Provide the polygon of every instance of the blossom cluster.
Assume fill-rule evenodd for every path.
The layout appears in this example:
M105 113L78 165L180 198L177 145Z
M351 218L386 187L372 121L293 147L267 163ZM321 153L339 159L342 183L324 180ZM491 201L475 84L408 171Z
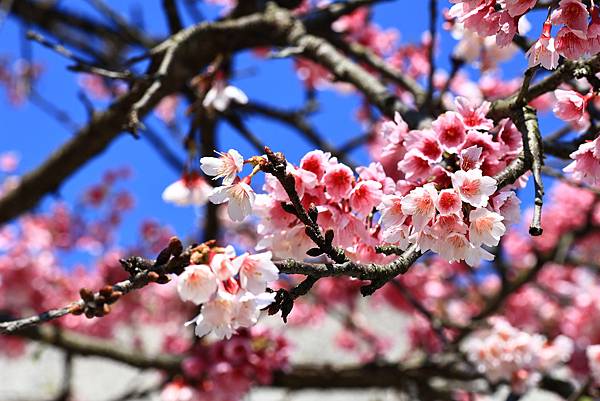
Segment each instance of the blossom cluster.
M235 333L237 329L250 327L256 324L261 310L273 302L276 293L265 292L268 282L276 280L278 276L278 270L271 260L272 254L268 252L252 255L245 253L236 257L233 247L229 247L222 249L214 249L207 253L194 253L191 257L192 262L179 277L177 288L179 295L183 301L190 301L197 305L202 305L200 314L186 324L195 324L195 334L201 337L213 331L218 338L229 338Z
M585 3L580 0L560 0L557 7L552 10L544 24L542 32L539 38L528 51L528 61L530 67L541 64L545 69L555 69L558 65L559 55L572 60L588 54L594 55L600 51L600 8L593 5L588 9ZM537 0L508 0L501 3L494 0L452 0L453 6L448 15L466 28L482 37L495 37L496 46L503 47L509 45L519 31L521 21L526 13L537 4ZM550 34L553 26L560 27L555 38Z
M381 213L382 241L398 244L404 249L413 242L423 251L433 250L449 261L464 260L474 267L483 259L490 260L492 256L482 245L493 247L497 245L507 226L519 218L519 202L514 192L497 188L496 180L491 176L502 170L516 157L522 146L521 135L511 121L504 120L497 126L486 116L490 104L485 102L478 106L461 97L456 99L456 111L448 111L438 117L429 129L409 131L407 126L398 115L394 121L382 124L379 142L375 144L373 153L383 163L386 173L397 179L394 193L384 196L380 208Z
M241 400L250 389L253 384L267 385L272 381L272 372L284 369L288 362L289 347L287 342L282 336L278 335L267 329L256 326L248 330L244 329L229 340L216 341L209 344L196 344L190 351L183 361L182 366L186 379L178 378L166 385L161 392L161 400L166 401L183 401L187 400L210 401L218 401Z
M559 335L551 341L539 334L531 334L516 328L501 317L490 318L490 328L478 331L463 344L465 350L470 361L476 365L477 369L493 382L505 381L510 383L513 389L521 393L526 389L535 386L539 381L543 373L551 371L569 360L573 351L573 341L565 336Z
M382 242L397 244L405 250L409 244L417 244L421 251L433 250L451 262L463 260L473 266L478 265L482 259L491 260L492 256L484 247L495 247L508 226L518 218L519 202L513 191L498 188L493 175L501 171L515 158L522 148L521 134L509 119L496 124L485 116L489 109L489 102L477 104L458 96L455 103L457 111L448 111L439 116L428 129L410 130L400 116L381 125L379 140L374 146L378 161L356 169L358 178L351 168L326 152L317 150L307 153L297 166L288 163L287 172L294 180L296 192L305 208L314 206L318 212L317 223L325 230L334 230L334 246L342 247L353 260L380 262L386 258L376 253L374 247ZM270 249L277 258L291 257L304 259L306 250L312 247L303 225L298 218L284 211L280 203L289 201L288 195L275 176L266 175L263 194L256 195L249 183L259 167L241 180L238 176L245 163L260 164L261 156L246 160L234 148L225 153L219 153L219 157L202 157L201 168L204 173L222 181L222 185L211 190L206 182L198 175L186 176L166 189L162 198L181 204L212 202L217 203L228 202L228 214L232 220L241 221L253 212L260 216L258 249Z
M375 254L373 247L379 243L379 231L374 223L373 214L385 194L394 192L394 181L386 176L378 162L358 169L359 175L355 177L353 170L328 153L320 150L308 152L301 160L298 167L288 163L287 172L295 179L295 189L304 207L315 206L318 212L317 223L324 230L333 230L334 234L333 245L343 248L351 259L363 261L382 261L381 256ZM279 181L274 177L267 174L263 188L266 194L258 194L254 211L261 218L257 229L260 237L257 248L268 248L279 258L291 257L299 259L306 259L306 251L313 247L312 242L305 232L305 227L296 216L286 213L280 203L289 201L289 197Z

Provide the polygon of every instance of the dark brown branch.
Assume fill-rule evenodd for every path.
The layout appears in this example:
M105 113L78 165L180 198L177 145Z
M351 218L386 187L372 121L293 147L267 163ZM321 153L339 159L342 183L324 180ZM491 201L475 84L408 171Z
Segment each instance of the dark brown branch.
M366 64L377 71L386 79L411 93L415 99L415 103L420 104L424 102L426 94L422 87L414 80L409 76L404 74L399 70L384 60L367 47L355 42L348 42L338 39L328 37L335 46L339 48L351 57Z
M410 267L418 258L421 254L416 250L416 246L413 245L395 260L386 264L365 264L349 261L341 263L323 263L325 264L301 262L289 259L275 262L280 272L288 274L300 274L318 278L326 277L345 276L354 277L363 280L370 280L374 283L364 287L360 290L365 295L370 295L388 281L400 274L406 273Z
M575 77L584 77L591 72L596 72L600 71L600 55L597 55L585 61L581 60L574 61L570 60L566 60L552 73L531 87L521 97L523 102L528 103L538 97L559 87L559 85ZM503 118L511 116L520 105L517 102L518 93L505 99L498 100L492 103L492 106L488 116L498 121Z
M128 71L121 72L117 71L113 71L93 65L89 62L79 57L62 45L53 43L49 40L38 33L31 31L27 32L27 38L35 41L45 47L54 51L68 59L74 61L75 65L67 67L71 70L76 71L87 72L111 79L133 80L134 78L133 74Z
M104 340L65 330L61 330L57 327L48 325L43 327L31 327L19 332L13 334L35 341L55 346L69 353L84 356L95 356L105 358L139 368L144 369L160 369L169 372L179 372L181 359L179 357L163 354L165 355L149 356L137 351L131 350L112 341Z
M128 271L136 272L131 278L117 283L111 286L113 292L117 292L124 295L132 291L143 287L157 280L157 277L165 277L165 275L174 273L179 274L189 263L190 250L189 249L181 254L170 259L163 264L157 265L155 261L145 259L138 257L132 257L123 261L122 264L131 269ZM73 313L80 313L88 306L86 300L82 299L81 300L72 302L64 307L50 310L40 314L26 318L3 322L0 322L0 333L5 333L9 334L21 330ZM102 292L97 292L90 298L98 298Z
M401 100L392 93L374 76L341 53L325 39L309 34L302 23L292 20L286 37L288 44L303 49L303 55L325 67L339 80L353 84L359 91L363 93L372 104L379 108L381 112L389 118L393 118L395 112L399 112L410 127L417 127L424 118L420 113L407 107Z
M173 34L183 29L183 25L178 11L177 6L176 0L162 0L162 4L167 20L171 34Z
M62 10L52 2L43 2L28 0L21 0L14 2L10 16L14 16L28 24L33 25L58 39L62 42L85 53L103 63L115 63L114 54L119 52L126 45L140 45L139 42L112 27L87 17L70 11ZM93 46L99 39L103 42L103 46L97 47Z

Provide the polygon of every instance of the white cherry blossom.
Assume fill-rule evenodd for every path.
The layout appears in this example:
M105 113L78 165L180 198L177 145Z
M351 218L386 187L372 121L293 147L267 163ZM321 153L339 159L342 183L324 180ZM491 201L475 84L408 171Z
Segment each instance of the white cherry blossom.
M500 214L490 211L484 208L479 208L471 211L469 215L470 224L469 235L470 241L475 245L479 245L484 244L490 246L495 246L498 244L501 237L505 233L506 229L502 222L504 219Z
M246 217L252 213L252 208L256 197L255 193L246 180L241 180L236 183L215 188L213 190L209 198L210 201L215 204L220 204L228 202L228 214L231 219L235 221L243 221Z
M236 149L229 149L226 153L216 152L220 157L203 157L200 159L202 171L209 176L213 176L214 179L223 178L223 185L229 185L233 183L238 173L242 171L244 162L243 156Z
M236 266L240 276L240 283L243 288L254 294L259 294L265 291L268 282L277 280L278 276L278 269L272 261L272 254L271 251L253 255L246 253L233 260L233 264Z
M190 265L186 267L184 271L179 277L177 285L178 294L183 301L190 301L196 304L201 304L208 301L214 294L217 290L218 284L216 276L209 266L202 264L204 265Z

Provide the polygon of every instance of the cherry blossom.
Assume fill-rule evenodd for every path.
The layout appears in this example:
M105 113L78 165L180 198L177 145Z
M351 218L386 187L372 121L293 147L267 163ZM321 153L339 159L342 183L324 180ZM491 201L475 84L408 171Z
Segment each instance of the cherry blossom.
M440 191L436 201L436 207L441 215L458 214L461 212L462 206L462 202L460 197L458 193L453 189L445 189Z
M242 90L234 86L226 84L224 81L218 80L213 85L206 95L202 103L204 107L211 107L220 112L223 112L229 108L231 102L239 104L244 104L248 103L248 97Z
M501 222L505 219L500 214L490 211L484 208L479 208L471 211L469 215L470 224L469 233L470 241L475 245L479 245L484 244L490 246L495 246L499 243L500 238L506 231L504 224Z
M481 167L482 161L482 148L478 146L474 145L461 150L459 158L460 158L460 169L464 171L468 171L472 169L477 169Z
M251 214L256 194L249 184L249 180L244 179L230 185L225 185L220 187L214 188L208 198L212 203L217 204L228 203L228 214L231 219L235 221L242 221Z
M586 354L588 362L590 369L590 374L593 379L595 383L600 383L600 345L589 345L586 349Z
M548 22L546 22L542 33L540 37L527 52L528 60L528 66L531 67L541 64L545 68L549 70L555 69L558 65L559 55L555 46L555 40L550 35L552 25Z
M0 153L0 172L7 173L12 173L17 167L19 163L19 156L16 152L8 152Z
M460 118L467 129L484 130L490 130L493 126L493 122L486 117L490 107L490 102L483 102L478 106L466 98L462 97L456 97L455 104Z
M431 221L435 215L435 204L439 194L432 183L416 188L403 198L401 202L402 207L402 211L404 214L412 216L413 225L418 232L423 229L425 225Z
M554 107L553 111L557 117L565 121L574 121L581 120L585 118L586 109L589 98L589 96L582 95L575 91L558 89L554 91L557 102Z
M464 141L466 137L466 130L461 118L456 113L450 112L445 112L436 119L432 124L432 128L436 133L444 149L450 152L455 152L457 149Z
M536 4L537 0L506 0L505 2L508 13L511 17L516 17L524 14Z
M496 181L491 177L483 176L481 169L472 169L468 171L459 170L452 175L452 183L454 187L458 192L463 201L475 207L484 207L487 205L489 198L496 190Z
M271 261L272 255L270 251L254 255L246 253L236 258L234 249L230 247L209 253L209 264L193 265L188 266L178 280L178 293L183 301L189 300L197 304L203 304L200 313L193 319L187 322L186 325L195 324L195 334L200 337L212 332L219 338L229 338L241 328L250 327L256 323L261 310L273 302L276 293L265 292L268 283L278 278L278 270Z
M335 200L340 200L348 197L352 189L354 178L352 170L346 165L340 163L329 166L323 177L323 181L327 189L327 193Z
M278 271L276 267L272 262L272 252L265 252L259 254L251 255L246 253L233 260L233 264L236 265L240 275L240 285L245 288L250 292L254 294L259 294L265 291L267 282L268 283L276 280L278 276Z
M469 358L476 366L479 371L484 374L493 382L504 380L508 381L514 390L521 393L534 386L541 380L541 373L550 371L569 360L573 351L573 342L565 336L559 336L551 342L541 335L533 334L517 329L501 318L490 319L491 327L475 334L465 345L465 349Z
M557 34L555 42L555 48L557 53L568 59L574 60L579 58L588 52L588 42L585 37L581 37L578 31L573 30L567 26L563 26Z
M576 151L570 154L570 158L575 160L563 169L563 170L568 173L572 174L573 178L596 186L600 181L600 152L598 139L580 145Z
M579 0L560 0L558 8L554 10L551 16L551 22L555 25L565 24L569 28L577 35L584 39L588 28L589 13L585 5Z
M370 180L364 180L357 183L352 190L349 197L350 205L356 212L367 216L372 210L376 206L380 203L383 195L381 189L382 185L378 182Z
M217 289L218 285L217 277L208 265L189 265L180 276L177 289L180 297L184 301L191 301L197 304L201 304L207 301L213 296Z
M185 173L182 178L178 180L166 187L162 194L162 199L166 202L172 203L178 206L185 206L194 205L201 206L207 203L212 188L198 173Z
M202 171L208 175L214 177L214 179L223 178L223 185L229 185L233 183L238 173L242 171L244 162L244 159L238 151L234 149L230 149L227 153L216 152L221 156L219 158L211 157L203 157L200 159Z

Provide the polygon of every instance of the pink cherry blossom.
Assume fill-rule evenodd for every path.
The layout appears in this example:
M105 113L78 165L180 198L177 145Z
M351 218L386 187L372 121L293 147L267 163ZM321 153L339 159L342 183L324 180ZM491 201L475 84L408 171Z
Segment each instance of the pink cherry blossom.
M592 18L591 22L587 30L588 48L588 52L592 55L598 54L600 51L600 7L596 6L591 10Z
M244 162L243 156L235 149L231 149L226 153L216 152L221 156L217 158L213 157L203 157L200 159L202 171L208 175L214 177L214 179L223 178L223 185L229 185L233 183L238 173L242 171Z
M450 232L444 239L435 250L445 259L451 262L463 260L468 258L469 253L472 250L473 246L464 234L457 232Z
M442 216L443 215L456 214L460 213L462 206L462 202L457 192L453 189L445 189L440 191L439 195L436 201L436 207Z
M473 169L479 169L482 163L482 148L478 146L474 145L461 150L459 158L460 164L460 170L467 171Z
M493 126L493 121L486 117L487 114L490 108L490 102L485 101L478 106L474 103L466 98L462 97L457 97L455 100L455 105L459 114L460 118L467 129L480 130L490 130Z
M518 19L511 15L510 15L509 11L502 11L498 13L499 15L499 29L496 35L496 44L500 47L506 47L512 44L512 41L518 29Z
M167 384L162 390L160 394L161 400L166 401L194 401L198 396L197 391L193 388L182 381L175 381Z
M588 28L589 13L585 5L579 0L561 0L557 9L553 11L551 18L551 22L555 25L565 24L569 28L577 35L584 39Z
M246 292L238 294L236 302L236 307L233 319L236 328L243 327L248 328L254 326L257 322L261 309L262 309L270 305L274 301L276 294L273 292L270 293L262 292L258 294L254 294L250 292Z
M477 169L473 169L465 172L465 171L460 170L452 175L452 182L453 186L459 193L463 201L475 207L484 207L487 205L489 197L496 191L496 183L495 179L491 177L483 176L481 170Z
M236 183L215 188L213 190L209 197L210 201L215 204L220 204L228 202L228 214L231 219L235 221L243 221L247 216L251 214L256 194L249 184L249 180L244 179L239 181Z
M541 64L545 68L549 70L555 69L558 65L559 55L555 46L554 38L551 37L550 33L552 25L548 22L546 22L542 33L540 37L527 52L528 60L528 66L531 67Z
M329 153L318 150L313 151L309 152L302 157L300 164L300 168L304 170L309 171L315 174L317 179L321 179L329 165L331 156Z
M432 163L419 149L411 149L398 164L398 170L405 172L405 178L408 180L425 180L431 175Z
M432 220L435 215L435 204L437 200L438 194L433 184L429 183L422 187L418 187L413 190L401 200L402 211L404 214L412 216L414 226L416 231L420 231Z
M466 137L466 131L462 120L456 112L449 111L442 114L432 123L432 127L445 150L451 152L455 152L458 147L463 143Z
M158 118L162 120L166 124L172 124L176 117L176 113L179 102L179 98L175 95L171 95L162 99L160 103L155 108L154 112Z
M590 374L592 378L596 384L600 383L600 345L588 345L586 349L586 354L588 363L590 370Z
M566 26L563 26L556 35L555 45L556 51L561 55L568 59L575 60L581 57L588 52L588 40L584 37L582 38L577 32Z
M514 191L508 191L501 191L490 200L494 211L500 214L504 219L504 225L508 227L513 224L518 222L520 218L520 207L521 201L516 195Z
M5 152L0 154L0 172L7 173L12 173L17 167L19 163L20 158L18 154L14 152Z
M407 149L412 150L416 149L428 160L432 162L440 162L443 152L439 141L435 132L431 130L423 130L421 131L412 131L407 134L405 138L405 145Z
M558 336L552 343L540 334L532 334L515 328L503 318L490 318L491 327L477 332L463 344L468 357L475 365L478 371L484 374L491 382L508 381L516 392L524 392L529 388L535 386L542 377L542 373L552 371L570 359L573 348L573 341L563 336Z
M233 262L230 255L222 253L216 253L212 258L210 262L210 266L212 270L216 276L220 281L224 281L228 280L234 276L239 272L240 265Z
M222 338L230 338L235 332L235 328L233 322L236 307L235 296L226 291L219 290L214 298L203 304L202 311L193 319L187 322L186 326L193 324L197 325L194 330L196 336L202 337L210 332L214 332L217 337Z
M505 2L506 8L508 12L511 17L516 17L524 14L536 4L538 0L506 0Z
M394 225L400 225L405 221L406 217L402 210L402 197L397 195L383 195L381 203L378 207L381 213L381 220L382 224L389 226Z
M583 119L586 111L588 97L581 94L575 91L569 90L555 89L554 94L557 101L553 109L553 111L557 117L565 121L573 121Z
M583 181L592 185L597 185L600 181L600 157L598 157L599 153L597 150L598 142L598 138L593 141L582 144L576 151L570 154L570 158L575 160L563 169L563 171L572 174L574 179Z
M381 202L383 194L380 183L372 180L359 181L352 190L349 199L350 205L354 211L363 215L367 215Z
M323 177L323 182L326 188L328 195L334 200L340 200L348 197L352 189L354 177L352 170L344 164L340 163L329 167Z
M205 265L189 265L179 277L177 287L180 298L184 301L191 301L198 305L210 300L217 290L218 285L217 278L209 266Z

